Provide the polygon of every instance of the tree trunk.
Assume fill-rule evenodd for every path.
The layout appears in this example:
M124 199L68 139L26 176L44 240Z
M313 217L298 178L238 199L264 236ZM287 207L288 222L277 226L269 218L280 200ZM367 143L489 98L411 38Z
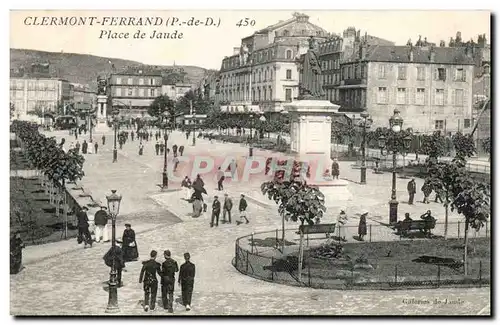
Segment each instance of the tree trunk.
M300 239L299 254L298 273L298 280L300 285L302 285L302 274L303 256L303 243L304 235L301 230L300 235Z
M285 244L285 218L283 214L282 219L282 254L284 254Z
M448 237L448 224L449 208L449 204L447 196L445 199L445 221L444 236L445 241Z
M467 219L466 217L465 224L464 243L465 243L464 248L464 275L467 276L467 269L468 251L468 236L469 224Z
M67 199L67 192L65 186L65 180L63 179L63 205L64 223L64 233L65 239L67 239L68 233L68 218Z

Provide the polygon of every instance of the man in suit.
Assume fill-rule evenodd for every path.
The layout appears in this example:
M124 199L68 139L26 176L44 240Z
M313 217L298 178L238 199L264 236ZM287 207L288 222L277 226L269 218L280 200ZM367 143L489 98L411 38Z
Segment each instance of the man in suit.
M187 311L191 310L191 301L193 288L194 284L195 270L195 265L190 262L190 253L184 253L185 263L181 265L180 269L178 282L181 286L182 296L183 305L185 306Z
M179 268L177 262L171 258L171 252L167 249L164 253L165 260L162 264L162 298L164 310L168 308L168 313L173 313L173 296L175 280L175 273L179 271Z
M85 245L84 246L85 249L89 244L91 248L92 246L92 238L89 229L89 221L87 213L88 209L88 208L84 206L81 209L77 214L78 226L78 242L79 244L83 241Z
M222 223L226 223L226 214L228 215L228 220L227 222L230 223L232 222L231 217L231 212L233 205L233 203L230 197L229 197L227 193L226 192L225 196L223 208L223 216Z
M148 261L144 261L143 264L140 275L139 283L144 283L143 287L144 291L144 310L147 312L151 306L151 310L155 310L156 299L158 288L158 281L156 275L157 273L160 277L162 276L160 263L156 262L157 252L153 249L150 254L150 258Z
M242 193L241 196L239 203L239 207L238 209L240 214L240 221L237 221L237 225L239 225L243 223L241 220L242 219L244 219L248 225L249 221L246 215L247 204L244 193L243 195Z
M95 233L95 240L98 244L103 238L105 227L108 222L108 215L106 211L106 207L101 207L101 210L97 211L95 214L94 218L94 222L96 226Z
M221 206L219 199L218 201L218 196L214 196L214 200L212 206L212 214L210 226L213 227L214 225L214 220L215 222L215 226L218 227L219 218L220 214Z
M416 186L415 179L411 179L408 184L407 187L407 189L409 197L408 203L409 205L413 205L414 197L416 193Z

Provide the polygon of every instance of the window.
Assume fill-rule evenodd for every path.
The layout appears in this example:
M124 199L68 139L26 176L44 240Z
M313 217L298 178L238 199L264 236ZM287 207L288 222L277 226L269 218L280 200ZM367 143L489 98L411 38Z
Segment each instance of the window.
M128 85L132 85L133 83L133 79L132 78L128 78Z
M120 97L121 95L122 97L122 89L120 88L116 88L116 96Z
M439 68L437 69L436 70L436 80L445 81L446 79L446 69L444 68Z
M269 86L269 100L272 100L273 99L272 92L272 88L273 87Z
M398 79L401 80L406 80L406 70L407 70L406 66L399 66L398 69Z
M444 120L436 120L435 123L435 128L436 130L440 130L444 129Z
M436 89L435 100L435 105L444 105L444 89Z
M425 68L423 67L417 67L417 80L425 80Z
M454 106L463 106L464 100L464 90L462 89L456 89L454 93Z
M291 80L292 78L292 71L291 69L287 69L286 72L286 78L287 80Z
M150 89L150 97L155 97L155 89ZM153 80L152 78L151 80Z
M267 99L267 89L265 88L263 88L263 98L265 102Z
M150 85L154 85L155 83L155 81L152 77L150 80Z
M292 101L292 89L288 88L285 91L285 97L286 101Z
M144 85L144 80L145 79L141 78L139 80L139 85Z
M406 88L397 88L397 104L400 105L406 104Z
M286 59L291 59L292 57L292 50L287 50L286 53Z
M456 70L455 81L459 81L464 82L466 81L465 74L465 70L463 68L459 68L457 69Z
M378 91L377 102L380 104L386 104L387 102L388 97L387 94L387 88L385 87L378 87Z
M137 94L141 97L144 97L144 88L139 88L139 94Z
M132 88L128 88L127 95L129 96L133 96L133 89Z
M385 79L386 77L386 66L382 64L379 65L378 74L378 78L381 79Z
M464 119L464 128L470 128L471 126L471 119Z
M425 105L425 88L417 88L416 92L415 103L417 105Z
M117 77L116 80L116 84L120 85L122 82L121 78L119 77Z
M267 68L264 72L264 81L268 80L267 79Z

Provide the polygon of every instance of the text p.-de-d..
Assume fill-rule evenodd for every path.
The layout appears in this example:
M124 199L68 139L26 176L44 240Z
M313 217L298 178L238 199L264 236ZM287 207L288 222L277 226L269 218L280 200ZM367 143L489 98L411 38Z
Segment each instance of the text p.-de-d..
M100 32L99 39L105 39L109 40L116 39L183 39L184 37L183 33L176 30L169 32L162 32L155 30L151 32L147 33L139 30L132 34L128 32L118 32L111 30L101 30Z

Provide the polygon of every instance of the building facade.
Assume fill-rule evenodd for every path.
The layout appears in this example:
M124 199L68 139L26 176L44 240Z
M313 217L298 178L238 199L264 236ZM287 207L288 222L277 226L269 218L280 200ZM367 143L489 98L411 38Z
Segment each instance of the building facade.
M185 95L188 91L192 89L192 85L188 84L163 84L161 87L161 94L164 95L168 96L169 98L173 100L177 100Z
M341 111L351 113L368 112L373 120L373 127L387 127L395 108L399 109L404 120L404 128L411 128L416 132L429 133L439 129L447 134L458 132L470 132L472 125L472 90L474 74L473 54L471 48L427 47L415 47L410 44L406 46L369 46L365 41L356 53L341 64L340 101Z
M252 36L242 39L241 47L234 49L233 55L223 59L219 77L219 83L214 95L219 95L221 111L253 111L276 112L283 110L283 104L290 102L298 96L298 83L299 79L297 66L295 62L297 57L306 52L308 47L308 40L311 36L318 41L324 41L329 35L324 29L309 22L307 15L295 13L291 19L283 21L256 32Z
M49 113L53 115L58 115L61 108L71 103L72 101L70 88L70 84L67 80L52 78L41 78L25 77L15 78L10 78L10 101L14 106L14 119L29 120L33 120L33 117L42 114Z
M96 90L91 90L89 86L83 84L71 83L71 89L73 94L72 99L73 97L73 102L76 109L88 109L94 106L96 101Z
M140 116L146 113L148 108L155 98L162 94L162 77L161 72L142 69L134 69L130 68L122 72L117 72L110 75L107 89L108 97L108 107L109 113L117 109L119 110L121 115L133 116Z

